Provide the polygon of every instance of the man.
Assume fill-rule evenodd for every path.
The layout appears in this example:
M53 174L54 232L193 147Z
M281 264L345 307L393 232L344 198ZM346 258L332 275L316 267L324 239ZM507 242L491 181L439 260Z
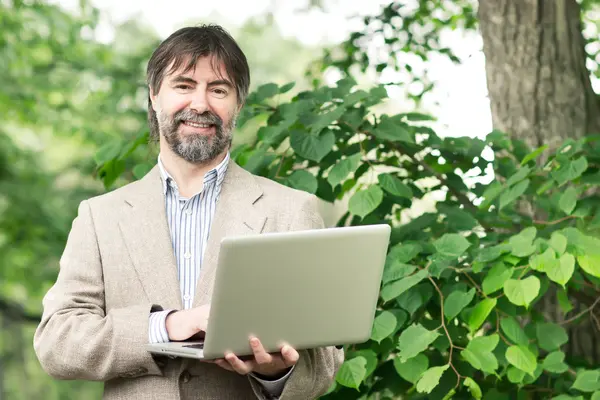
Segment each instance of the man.
M154 52L148 64L149 105L148 110L151 135L159 140L160 150L157 166L141 180L106 194L81 203L62 257L57 281L44 298L44 313L34 339L36 353L44 369L52 376L61 379L83 379L105 381L105 399L253 399L257 398L308 399L316 398L328 389L343 358L342 352L332 347L298 351L285 345L278 354L265 353L259 338L250 338L255 357L244 362L233 354L225 354L223 359L210 362L153 356L144 349L145 343L187 339L205 332L220 242L224 236L321 228L323 223L316 209L316 197L285 187L267 179L251 175L230 160L229 151L236 118L247 96L250 78L246 58L233 39L217 25L181 29L170 36Z

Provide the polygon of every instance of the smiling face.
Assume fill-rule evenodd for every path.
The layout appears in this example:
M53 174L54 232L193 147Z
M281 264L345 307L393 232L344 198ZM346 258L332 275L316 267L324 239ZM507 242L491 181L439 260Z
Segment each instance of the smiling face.
M161 139L161 151L163 151L163 139L172 153L193 164L205 163L215 159L229 149L232 139L232 133L240 107L234 85L227 76L224 66L220 63L216 64L220 70L215 71L210 55L199 58L192 69L186 71L182 68L170 72L165 76L157 93L151 93L152 108L156 112Z

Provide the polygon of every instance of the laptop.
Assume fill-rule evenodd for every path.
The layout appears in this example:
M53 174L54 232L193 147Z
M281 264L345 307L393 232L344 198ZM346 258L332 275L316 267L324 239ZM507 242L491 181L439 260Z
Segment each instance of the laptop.
M199 359L223 358L225 353L230 351L239 356L253 355L248 339L252 335L258 337L268 352L279 352L284 342L298 350L325 346L361 343L370 338L391 231L389 225L380 224L244 236L228 237L222 239L206 333L203 342L174 342L146 345L147 351L154 353Z

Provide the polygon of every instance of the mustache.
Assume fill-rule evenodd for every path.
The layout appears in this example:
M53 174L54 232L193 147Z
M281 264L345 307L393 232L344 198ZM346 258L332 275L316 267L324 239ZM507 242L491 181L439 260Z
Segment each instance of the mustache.
M220 117L209 111L205 111L204 113L200 114L197 113L188 109L185 109L175 114L174 119L177 123L181 123L184 121L188 121L203 124L211 124L220 127L224 124Z

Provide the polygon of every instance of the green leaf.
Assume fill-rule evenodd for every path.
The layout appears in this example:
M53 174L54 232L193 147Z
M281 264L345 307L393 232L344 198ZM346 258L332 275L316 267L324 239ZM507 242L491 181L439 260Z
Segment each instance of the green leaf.
M475 288L473 288L467 292L457 291L452 292L445 300L444 305L444 313L447 319L451 320L457 316L466 306L470 304L474 297L475 293Z
M466 377L464 381L464 385L469 389L469 391L473 397L477 400L483 399L482 398L482 393L481 389L477 383L471 378L470 377Z
M426 350L440 335L437 331L429 331L420 324L416 324L409 327L403 331L398 340L399 357L402 363L403 362L416 356Z
M557 296L557 300L562 311L565 314L572 310L573 306L570 301L566 291L564 288L557 288L556 294Z
M417 267L413 265L392 261L386 264L384 271L382 281L384 285L391 282L405 277L413 273Z
M583 396L570 396L565 394L561 394L561 395L553 397L552 398L551 400L584 400Z
M511 246L506 244L502 244L494 246L487 247L480 250L477 256L477 261L485 263L488 262L493 261L505 253L511 251Z
M507 375L508 379L511 383L513 383L517 384L522 382L526 375L527 374L523 371L513 366L510 366L507 371Z
M440 238L433 243L436 250L438 254L445 258L451 259L455 259L459 257L469 248L471 244L467 239L462 236L458 234L451 233L449 234L445 234Z
M290 144L293 150L299 155L305 159L320 162L332 149L335 142L335 136L333 132L329 131L319 136L300 131L295 130L290 133Z
M498 362L496 356L492 353L498 344L499 342L499 335L495 334L488 336L481 336L475 337L470 341L465 350L461 352L462 357L475 368L490 374L494 373L498 366Z
M571 278L574 272L575 268L575 258L572 254L566 253L561 256L557 263L554 264L552 268L546 271L547 275L549 279L557 283L558 283L564 287Z
M360 152L351 156L339 161L330 171L327 177L327 180L330 184L333 189L347 178L349 174L355 172L360 164L361 156Z
M350 199L348 205L351 213L362 218L374 211L381 203L383 199L383 192L379 186L373 185L366 189L356 192Z
M511 317L501 319L500 323L502 330L511 341L518 345L528 346L529 342L529 339L525 332L515 318Z
M493 181L485 190L482 196L484 199L480 205L479 204L479 209L483 210L487 210L493 202L504 190L504 186L497 181Z
M443 365L445 366L433 367L426 371L418 382L416 388L419 393L431 393L435 387L439 384L439 381L444 372L449 368L449 365Z
M536 248L533 242L537 234L537 229L534 227L528 227L518 234L513 236L509 240L509 244L511 247L511 252L514 256L519 257L526 257L530 255L535 252Z
M518 306L525 306L527 309L531 303L538 295L541 287L539 279L534 276L530 276L521 280L511 279L507 280L504 285L504 292L510 302Z
M381 140L385 140L395 142L403 142L412 144L414 143L414 139L409 129L409 126L405 123L396 121L390 118L382 118L378 125L373 131L373 135L377 138Z
M591 400L600 400L600 391L597 391L592 394Z
M278 86L274 83L267 83L260 86L256 89L256 96L255 100L258 104L259 103L278 94L279 90Z
M153 167L151 164L147 163L141 163L143 164L138 164L133 168L132 172L135 178L139 180L140 179L144 177Z
M428 270L420 270L420 271L410 276L386 285L381 289L380 295L383 301L387 302L397 297L420 282L428 276Z
M565 354L560 351L556 351L547 355L543 362L543 368L548 371L552 373L556 373L561 374L565 372L569 369L568 365L564 363Z
M563 254L566 250L567 246L567 239L564 235L559 232L554 231L556 232L553 232L549 241L550 246L554 249L559 256Z
M291 82L284 85L279 88L279 94L283 94L288 92L289 91L294 87L296 83L295 82Z
M583 392L592 392L600 390L600 370L580 370L577 374L576 380L572 386L572 388Z
M520 182L513 187L504 192L500 197L499 202L499 209L501 210L512 203L522 195L523 195L529 186L531 180L527 179Z
M370 349L361 349L363 350L352 351L352 358L360 356L365 358L367 362L366 365L366 371L365 378L369 376L376 370L378 362L378 357L376 352Z
M507 180L506 185L508 187L510 187L528 177L531 172L531 168L527 166L526 166L516 170L518 171Z
M411 261L423 250L420 244L414 243L402 243L394 246L389 252L388 257L389 258L402 263L406 263Z
M292 187L301 190L314 194L317 190L318 186L317 178L309 172L305 170L295 170L287 179L287 183Z
M427 357L423 354L419 354L412 358L402 362L400 358L394 358L393 363L395 369L399 375L401 377L407 381L414 384L419 380L423 373L427 370L429 365L429 361Z
M98 149L94 157L97 165L102 165L114 159L118 158L124 145L123 140L119 139L112 139Z
M349 107L350 107L362 100L366 98L368 98L369 94L363 90L355 90L357 91L353 92L348 95L344 97L344 106Z
M536 326L536 332L538 340L539 347L549 352L559 349L563 345L568 342L569 339L566 330L561 326L557 324L553 323L538 323Z
M379 343L384 339L391 335L395 331L397 323L398 322L395 315L389 311L382 311L374 320L373 326L372 328L371 339Z
M595 277L600 278L600 255L581 255L577 257L578 263L583 270L589 274Z
M485 295L488 295L494 292L503 288L505 282L510 278L511 278L515 268L507 268L504 263L500 262L494 265L490 270L487 275L484 279L482 283L482 289Z
M575 208L577 201L578 193L575 187L571 186L562 194L559 200L559 207L565 214L570 215Z
M494 298L485 298L478 304L474 308L470 314L469 317L468 323L470 331L473 332L477 330L485 321L491 312L497 304L497 300Z
M537 271L544 272L554 269L558 265L560 264L558 259L556 259L554 250L552 248L548 248L544 253L532 256L529 264L531 268Z
M393 175L385 173L378 176L379 183L382 188L387 192L395 196L412 199L413 195L412 190L400 180L400 179Z
M559 185L562 185L579 177L588 168L588 164L587 160L583 155L577 159L573 161L568 161L560 166L560 168L552 173L552 176Z
M535 150L524 157L520 164L522 166L526 164L530 161L534 160L542 154L548 147L548 145L543 145Z
M322 130L330 125L337 120L344 114L346 110L345 106L339 106L334 109L324 114L319 115L315 121L311 125L311 134L318 134Z
M346 387L358 389L361 383L365 377L367 371L366 369L367 361L363 356L358 356L358 357L345 361L341 366L336 376L336 381L341 385Z
M510 346L506 351L506 358L508 362L517 368L523 371L528 373L533 376L537 365L536 357L527 347L523 346Z

